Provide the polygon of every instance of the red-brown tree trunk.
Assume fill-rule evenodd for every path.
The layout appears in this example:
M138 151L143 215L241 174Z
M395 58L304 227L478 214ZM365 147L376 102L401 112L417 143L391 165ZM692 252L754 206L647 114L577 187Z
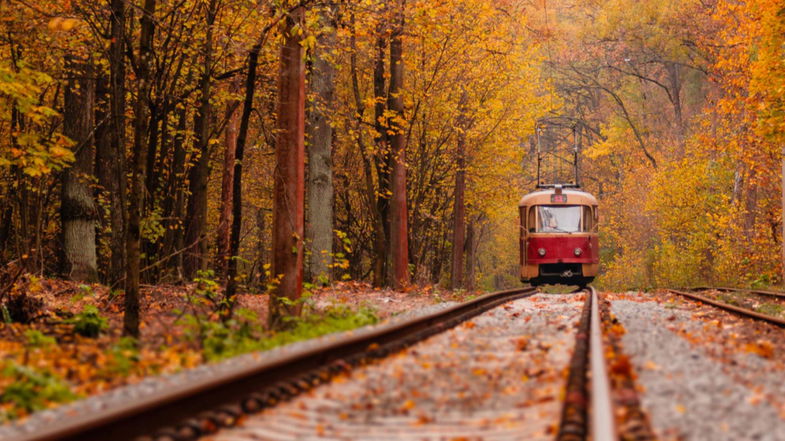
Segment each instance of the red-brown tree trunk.
M277 112L277 129L273 230L273 253L272 274L276 279L270 302L270 325L277 328L284 325L283 316L300 314L301 306L297 301L302 293L303 271L304 197L304 166L305 66L300 37L292 33L295 25L304 26L304 7L299 7L289 14L285 22L283 43L280 55L279 90Z
M406 151L404 131L400 124L403 119L404 106L402 94L403 79L402 46L402 36L404 24L404 13L405 1L401 0L397 9L390 47L390 79L388 107L394 116L389 120L389 126L393 134L390 138L390 143L392 162L391 182L392 192L390 208L390 249L392 268L392 286L396 289L402 289L409 284L408 251L408 224L406 170Z

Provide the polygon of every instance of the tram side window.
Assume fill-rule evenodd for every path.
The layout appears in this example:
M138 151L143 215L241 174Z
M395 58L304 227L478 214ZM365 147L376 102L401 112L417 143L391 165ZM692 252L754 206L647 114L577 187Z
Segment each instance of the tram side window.
M536 230L536 207L531 207L529 208L528 219L527 224L529 233L530 232L535 232Z
M590 232L594 231L594 217L592 211L592 206L583 206L583 232Z
M582 211L581 206L538 206L538 214L539 220L537 232L562 233L572 233L579 232L581 228L581 217Z

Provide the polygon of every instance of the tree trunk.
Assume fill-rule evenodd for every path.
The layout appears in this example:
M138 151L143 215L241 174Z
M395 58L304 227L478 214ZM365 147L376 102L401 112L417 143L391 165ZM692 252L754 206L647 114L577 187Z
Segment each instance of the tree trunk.
M377 287L383 286L387 280L387 264L389 245L389 227L390 161L389 143L387 128L383 122L385 118L385 107L384 98L386 93L385 80L385 57L387 45L387 31L381 23L377 28L377 47L373 78L375 103L374 110L374 125L376 133L375 141L377 148L375 165L377 174L378 188L376 192L376 209L379 219L376 224L375 243L374 277L373 284Z
M476 289L475 275L477 242L475 239L475 233L474 222L469 222L467 229L466 242L466 265L464 286L467 290L472 291Z
M459 122L459 132L457 136L456 169L454 193L453 227L452 248L451 290L464 288L464 275L463 273L464 263L463 259L466 246L465 192L466 188L465 175L466 162L465 155L465 144L466 138L464 125ZM459 119L463 121L463 114Z
M783 146L782 151L782 160L781 171L782 175L781 177L782 205L781 220L782 236L781 240L782 276L782 284L785 285L785 146Z
M109 279L112 285L119 283L125 273L125 264L126 260L125 251L126 199L126 142L125 129L126 94L125 79L126 75L125 60L125 48L126 4L125 0L111 0L111 37L110 48L110 84L111 148L114 158L111 162L110 180L104 186L110 194L111 218L110 216L111 236L110 240L111 258L109 274Z
M65 273L70 280L93 282L98 281L96 246L96 231L97 209L90 183L94 170L95 154L93 133L95 122L94 116L96 84L86 63L69 60L65 63L70 79L64 95L64 134L74 141L75 162L63 172L61 212L65 261L64 265Z
M175 271L177 280L183 280L183 255L180 251L184 248L184 235L183 226L181 221L185 203L185 198L183 185L186 153L184 144L187 121L187 113L185 107L177 110L178 120L176 134L173 139L173 152L171 169L166 187L167 191L164 198L164 212L169 219L166 223L167 227L164 239L164 252L165 256L174 255L168 266Z
M213 29L216 16L217 0L210 0L206 20L207 30L203 50L203 62L200 89L201 94L199 110L195 119L196 149L199 153L196 165L191 168L189 175L189 184L190 196L187 208L186 219L186 244L189 248L184 263L185 276L190 279L194 277L198 271L205 269L207 248L206 232L207 210L207 188L210 171L209 162L210 156L209 132L211 107L210 103L212 79L211 73L213 54Z
M231 256L230 243L230 234L232 218L233 185L238 133L240 121L240 113L238 109L239 101L233 100L227 104L227 125L225 129L225 134L222 182L221 189L221 199L217 239L217 255L216 264L217 272L222 275L226 274L228 260ZM239 92L240 88L239 81L232 81L231 92L235 94Z
M229 259L227 267L227 278L225 296L231 309L237 286L238 261L235 257L239 255L240 238L242 222L242 178L244 150L246 144L255 91L256 75L259 54L262 46L258 44L251 49L248 60L248 71L246 76L245 95L236 148L234 165L232 189L232 219L229 254Z
M334 15L338 11L333 3L321 10L320 19L323 32L318 38L315 51L310 86L314 93L314 100L310 108L308 123L309 154L308 169L308 187L307 240L311 249L308 271L308 278L314 283L327 283L332 280L333 222L333 182L331 153L333 134L330 118L334 105L335 85L335 66L329 58L336 45L336 36Z
M132 179L129 200L128 228L126 236L126 252L127 258L125 288L124 334L135 337L139 337L139 313L140 301L139 297L141 224L147 153L145 139L148 132L149 119L147 113L149 106L149 96L151 87L150 76L150 67L152 56L152 45L155 28L154 14L156 7L156 0L145 0L144 7L145 12L141 18L141 28L137 79L138 87L134 113L134 134Z
M404 14L405 0L401 0L398 5L390 47L390 81L388 107L395 117L389 119L389 127L393 133L390 139L390 145L392 160L392 167L391 180L392 194L390 206L390 251L392 266L392 287L401 290L409 284L408 251L408 224L406 170L406 152L404 128L400 126L400 122L403 118L404 106L402 94L403 78L402 45L402 36L404 24Z
M271 295L270 306L270 323L274 328L284 325L283 317L287 315L298 315L302 307L298 301L302 290L303 266L304 202L304 131L305 73L302 47L298 36L293 33L295 25L304 26L304 9L300 6L287 17L284 32L284 40L280 56L279 93L278 98L277 129L273 232L273 259L272 270L277 283Z

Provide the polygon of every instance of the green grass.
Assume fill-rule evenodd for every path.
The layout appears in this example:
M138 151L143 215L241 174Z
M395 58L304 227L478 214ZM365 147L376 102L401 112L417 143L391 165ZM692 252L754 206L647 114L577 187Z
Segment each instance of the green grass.
M780 304L776 303L763 303L755 308L756 312L757 312L771 316L777 317L782 316L783 312L785 311L785 307Z
M360 327L377 323L379 319L374 309L365 307L355 310L343 305L335 305L320 311L308 311L301 317L291 317L285 330L279 331L266 330L263 321L259 319L253 311L241 309L235 311L233 317L225 321L208 319L197 314L187 314L180 321L185 327L187 337L199 345L203 358L207 361L216 361L254 351L262 351L272 349L276 347L333 333L351 330Z
M735 306L741 306L741 305L735 295L727 293L721 293L717 295L717 300L724 303Z

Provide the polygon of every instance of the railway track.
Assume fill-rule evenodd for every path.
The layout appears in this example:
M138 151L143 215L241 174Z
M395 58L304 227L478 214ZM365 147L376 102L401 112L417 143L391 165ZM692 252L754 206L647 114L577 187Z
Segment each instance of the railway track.
M123 406L106 409L87 415L77 415L65 422L60 422L20 438L24 441L67 440L139 440L168 441L194 439L209 435L224 427L231 427L239 420L303 393L369 360L382 358L509 302L537 294L532 287L490 294L444 310L410 320L392 323L357 332L315 347L278 355L201 382L186 385L151 395ZM557 436L559 441L616 439L608 378L602 347L597 294L593 289L588 289L570 365L569 384ZM506 432L497 439L518 439ZM445 424L442 429L449 432L450 428ZM359 433L356 439L367 439Z
M665 291L675 294L710 305L731 312L750 318L774 324L780 326L785 327L785 320L769 315L760 313L749 309L719 301L694 292L669 289ZM785 299L785 293L779 293L771 291L747 290L732 288L716 288L700 287L695 290L702 291L714 291L729 292L750 293L760 295Z
M589 288L577 332L575 348L570 364L563 410L557 441L606 440L617 439L610 389L610 384L604 355L599 312L599 299L594 288Z

